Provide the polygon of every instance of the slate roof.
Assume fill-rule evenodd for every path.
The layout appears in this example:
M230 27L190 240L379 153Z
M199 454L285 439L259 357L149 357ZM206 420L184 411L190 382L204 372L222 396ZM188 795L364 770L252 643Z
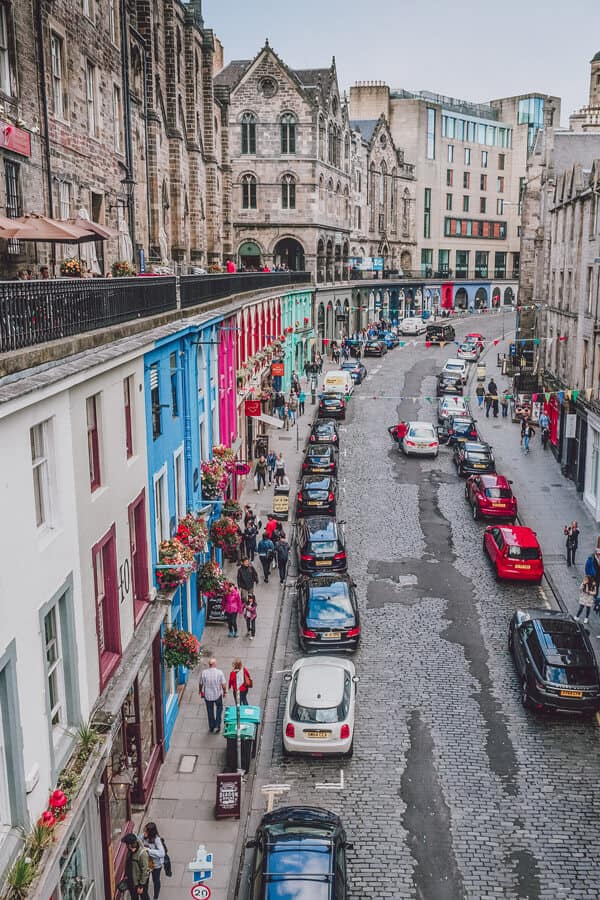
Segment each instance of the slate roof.
M325 68L317 68L319 69L297 70L292 70L294 73L304 86L311 87L315 87L320 81L323 86L326 85L331 74L329 69Z
M233 60L214 77L214 84L218 86L220 85L228 87L233 87L251 64L252 60Z
M350 123L350 127L354 130L359 130L364 140L368 142L372 139L375 130L379 120L377 119L373 119L371 120L352 120Z

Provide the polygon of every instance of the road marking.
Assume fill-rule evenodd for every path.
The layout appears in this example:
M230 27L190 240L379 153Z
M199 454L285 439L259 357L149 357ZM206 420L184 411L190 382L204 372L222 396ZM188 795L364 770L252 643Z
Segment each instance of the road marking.
M339 783L315 783L315 789L320 790L344 790L345 785L344 782L344 774L343 769L340 769L340 779Z

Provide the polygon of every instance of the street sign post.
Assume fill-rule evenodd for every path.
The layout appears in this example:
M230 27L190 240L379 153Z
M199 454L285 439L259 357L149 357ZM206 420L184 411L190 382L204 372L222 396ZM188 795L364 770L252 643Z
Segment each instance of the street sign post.
M210 888L206 885L202 884L194 884L191 890L191 895L194 900L208 900L211 896L211 892Z

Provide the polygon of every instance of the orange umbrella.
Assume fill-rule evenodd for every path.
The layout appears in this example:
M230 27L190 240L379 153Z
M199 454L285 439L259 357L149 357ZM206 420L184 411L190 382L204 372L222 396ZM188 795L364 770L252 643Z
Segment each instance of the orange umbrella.
M83 241L92 241L97 239L97 235L83 228L66 222L61 222L42 215L34 214L29 214L19 218L6 220L9 224L4 231L1 236L26 241L56 243L79 243Z
M67 220L65 220L65 224L79 228L92 233L95 239L105 240L110 238L114 238L118 236L118 232L105 226L80 216Z

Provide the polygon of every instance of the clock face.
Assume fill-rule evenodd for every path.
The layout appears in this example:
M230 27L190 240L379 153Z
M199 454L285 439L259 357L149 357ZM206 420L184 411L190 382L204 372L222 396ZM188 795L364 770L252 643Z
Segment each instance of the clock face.
M264 97L269 98L273 97L277 91L277 82L272 78L268 77L263 79L260 84L260 88Z

